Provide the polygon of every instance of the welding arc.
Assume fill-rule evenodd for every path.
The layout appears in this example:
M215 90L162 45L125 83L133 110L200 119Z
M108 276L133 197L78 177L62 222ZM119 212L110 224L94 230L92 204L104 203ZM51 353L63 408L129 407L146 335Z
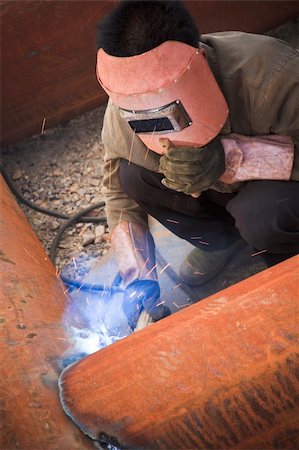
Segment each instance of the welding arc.
M90 206L87 208L82 210L73 216L69 216L65 214L58 212L46 209L38 206L26 199L15 187L13 183L4 168L3 164L0 161L0 167L1 173L5 181L12 192L20 202L32 209L47 215L58 218L68 220L60 228L51 246L50 253L50 258L55 266L55 255L57 247L64 232L66 228L67 228L76 222L87 223L106 223L107 221L106 216L96 217L90 217L85 215L91 211L103 207L106 203L102 201Z

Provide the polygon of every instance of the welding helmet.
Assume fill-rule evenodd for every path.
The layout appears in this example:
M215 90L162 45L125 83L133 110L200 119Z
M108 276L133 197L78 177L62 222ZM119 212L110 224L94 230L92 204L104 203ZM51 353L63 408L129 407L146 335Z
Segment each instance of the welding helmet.
M119 107L120 114L128 123L148 148L158 153L164 153L165 149L159 141L160 137L170 139L174 146L202 147L218 135L228 117L228 107L224 97L209 67L203 50L178 41L167 41L145 53L129 57L118 57L109 55L102 49L98 49L96 70L98 81L114 103Z

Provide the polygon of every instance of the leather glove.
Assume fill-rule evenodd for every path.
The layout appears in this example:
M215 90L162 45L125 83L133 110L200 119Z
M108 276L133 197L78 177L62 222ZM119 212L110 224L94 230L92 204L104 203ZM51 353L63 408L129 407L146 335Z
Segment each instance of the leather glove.
M292 137L283 135L250 136L246 136L235 134L231 134L220 138L225 152L226 170L220 179L223 183L230 184L238 182L254 180L282 180L286 181L299 179L299 150L294 145Z
M149 230L140 224L123 221L118 224L111 233L111 241L118 264L124 287L126 292L123 309L127 317L131 328L133 329L142 310L145 309L154 320L158 320L170 314L170 309L159 303L160 291L155 266L155 247L153 238Z
M162 179L162 183L169 188L189 195L207 190L213 184L221 177L225 170L225 156L223 147L220 140L216 139L203 147L173 147L168 139L161 139L162 143L166 148L167 152L160 159L160 170L166 177Z

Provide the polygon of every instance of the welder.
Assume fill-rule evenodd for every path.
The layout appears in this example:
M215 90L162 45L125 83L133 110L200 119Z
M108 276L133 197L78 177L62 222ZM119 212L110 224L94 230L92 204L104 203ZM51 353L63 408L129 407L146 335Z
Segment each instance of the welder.
M154 242L148 227L149 214L178 236L193 244L195 248L182 263L180 274L182 281L191 285L199 285L217 277L239 250L248 246L259 252L269 267L299 252L299 52L284 41L267 36L241 32L218 32L200 36L198 29L183 3L178 1L122 1L97 25L97 79L109 97L103 125L102 137L105 148L104 189L111 240L118 262L124 285L128 287L129 317L134 313L136 304L146 309L155 321L167 315L170 311L159 300L159 288L155 266Z

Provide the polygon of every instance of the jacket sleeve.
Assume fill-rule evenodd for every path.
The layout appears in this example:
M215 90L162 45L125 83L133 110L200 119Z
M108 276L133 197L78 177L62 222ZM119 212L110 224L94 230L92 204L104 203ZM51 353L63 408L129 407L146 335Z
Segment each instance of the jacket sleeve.
M119 171L120 163L122 159L128 160L129 156L132 137L120 119L115 106L109 101L105 114L102 133L102 139L105 149L103 183L103 192L106 205L106 212L108 224L110 232L122 221L138 223L147 227L147 215L137 203L123 192L120 182Z
M273 133L275 134L292 136L298 143L299 135L299 52L293 50L292 55L286 63L281 65L269 81L267 88L263 93L263 101L260 113L261 119L265 120L268 124L269 134Z
M277 64L278 67L267 85L267 89L262 93L264 99L260 103L259 113L256 118L256 123L258 122L263 125L264 130L269 134L286 135L292 137L294 144L294 163L292 172L295 179L299 179L299 87L299 51L286 47L290 54L289 59L283 63Z
M294 154L293 179L299 180L299 53L297 50L297 55L286 64L278 74L277 79L274 79L273 86L277 85L277 90L279 94L276 99L278 106L275 117L272 120L271 132L277 134L288 135L292 137L294 142Z

